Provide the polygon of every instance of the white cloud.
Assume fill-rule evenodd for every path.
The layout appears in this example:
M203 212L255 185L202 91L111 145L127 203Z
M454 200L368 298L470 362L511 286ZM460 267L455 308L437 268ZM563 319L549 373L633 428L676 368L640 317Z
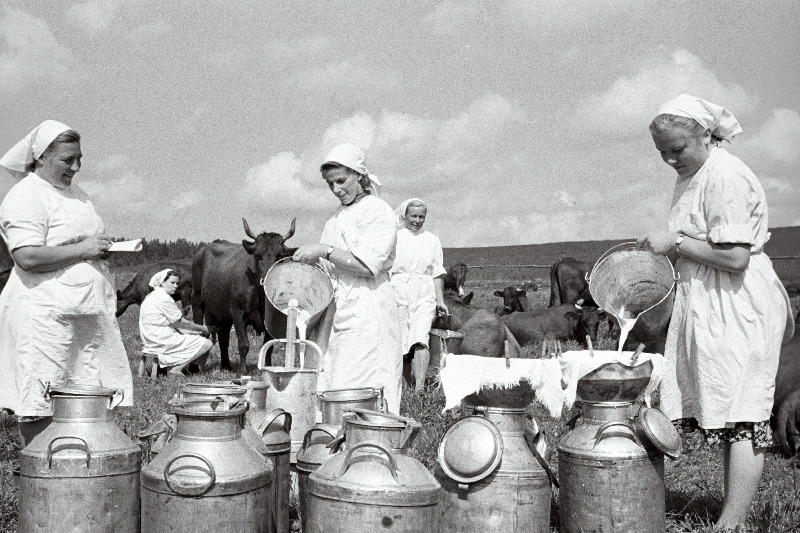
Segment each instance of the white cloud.
M481 4L475 1L468 0L456 2L449 0L445 0L439 4L423 19L423 23L431 29L433 33L450 36L455 36L468 30L479 18L481 8Z
M160 19L152 22L135 27L128 34L128 40L137 45L157 44L162 39L160 38L172 32L172 25L161 17Z
M179 196L170 200L169 206L176 210L184 210L192 208L199 205L204 201L204 197L201 192L194 190L185 191Z
M67 21L76 26L82 29L91 35L107 30L114 19L118 8L118 0L91 0L83 3L76 4L70 7L67 12Z
M577 202L577 198L572 194L564 190L560 190L555 193L555 195L562 204L569 206L574 206Z
M330 205L308 181L303 179L301 172L304 163L301 158L290 152L281 152L271 157L266 163L252 167L247 172L243 194L245 200L252 206L258 206L291 212L320 208Z
M16 9L0 10L0 36L6 45L6 50L0 54L0 90L15 90L23 88L37 80L64 80L76 67L76 62L71 52L59 44L45 21L34 17L24 11Z
M797 163L800 159L800 114L796 111L789 109L774 109L769 118L755 134L744 138L742 145L743 152L778 163Z
M714 72L707 68L699 57L684 49L678 49L669 58L659 57L651 60L632 75L619 77L605 92L592 95L579 102L574 117L575 124L587 129L624 136L634 134L640 136L657 112L660 105L682 93L688 93L726 107L739 116L746 114L755 106L757 100L738 85L721 81Z
M785 179L769 176L760 177L760 181L766 193L774 193L778 195L784 195L794 192L794 185Z
M628 15L633 11L639 11L646 10L648 5L654 3L647 0L620 0L608 1L586 0L509 0L501 7L506 17L512 24L523 24L540 32L554 33L555 32L567 34L577 29L583 28L611 18Z

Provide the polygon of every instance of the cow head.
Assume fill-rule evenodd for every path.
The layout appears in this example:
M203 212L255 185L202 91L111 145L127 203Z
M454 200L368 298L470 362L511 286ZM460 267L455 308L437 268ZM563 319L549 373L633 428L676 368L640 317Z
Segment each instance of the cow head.
M444 280L444 289L448 289L456 292L459 296L463 297L465 293L464 291L464 287L467 271L467 265L463 263L457 263L447 268Z
M494 291L494 295L503 299L503 305L499 313L497 309L495 310L496 314L504 315L516 312L521 312L525 311L524 307L520 299L522 297L526 297L526 289L521 287L505 287L502 291L498 290Z
M576 310L579 317L576 332L576 337L579 341L584 342L587 336L594 342L597 338L597 334L600 323L609 319L608 314L604 311L596 307L584 306L576 304Z
M271 232L269 233L265 232L255 235L250 229L246 219L242 218L245 232L252 241L244 240L242 242L243 247L248 254L252 255L256 262L259 278L263 279L270 267L278 260L284 257L291 255L290 249L285 246L284 242L294 235L296 218L292 220L290 228L286 236Z

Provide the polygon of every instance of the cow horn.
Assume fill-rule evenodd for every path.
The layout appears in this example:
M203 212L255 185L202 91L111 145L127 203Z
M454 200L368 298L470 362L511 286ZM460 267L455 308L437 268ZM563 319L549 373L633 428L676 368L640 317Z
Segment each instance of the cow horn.
M256 239L256 237L251 230L248 223L244 217L242 219L244 227L245 232L248 237L254 240Z
M290 228L288 232L284 238L284 242L289 239L294 235L295 231L295 227L296 217L292 220Z

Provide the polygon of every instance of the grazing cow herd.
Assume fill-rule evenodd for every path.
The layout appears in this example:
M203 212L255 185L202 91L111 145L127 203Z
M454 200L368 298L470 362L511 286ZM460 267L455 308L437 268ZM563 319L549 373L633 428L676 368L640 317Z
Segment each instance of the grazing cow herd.
M131 304L140 304L150 290L148 283L153 273L169 267L178 272L181 281L174 298L180 301L185 313L191 308L194 322L204 323L219 336L222 369L232 368L228 350L231 326L236 332L239 356L238 372L246 373L245 361L250 349L247 333L248 326L268 338L266 325L286 318L273 316L260 285L270 267L277 261L295 252L284 244L294 234L295 220L286 235L264 232L255 235L243 218L244 231L247 237L241 244L218 241L202 246L195 255L191 265L179 262L163 263L144 267L124 289L117 291L117 316L121 316ZM445 300L450 314L437 317L432 327L456 331L463 336L455 351L490 357L502 357L507 351L513 358L522 354L521 346L546 340L587 339L596 340L600 325L608 322L610 333L618 329L615 319L596 305L589 292L587 279L592 267L590 263L570 258L561 258L550 269L550 299L548 308L534 310L527 297L528 292L539 290L535 283L507 287L493 293L503 301L492 311L471 306L472 293L466 294L464 289L468 268L463 262L450 266L445 277ZM775 436L781 445L795 454L800 449L800 333L782 347L773 408L776 424ZM14 264L4 242L0 238L0 292L5 285ZM666 329L648 333L651 339L658 339L646 346L647 351L663 352ZM800 296L800 282L786 282L787 292L793 297ZM631 350L639 342L634 336L624 347ZM434 358L437 346L431 346Z

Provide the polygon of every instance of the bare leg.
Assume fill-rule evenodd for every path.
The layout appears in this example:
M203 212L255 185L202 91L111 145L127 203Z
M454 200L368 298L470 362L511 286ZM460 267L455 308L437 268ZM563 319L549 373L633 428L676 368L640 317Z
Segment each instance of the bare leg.
M755 449L751 440L724 443L724 482L725 492L722 512L715 526L733 529L738 525L745 526L750 509L761 478L764 462L764 449Z
M425 347L417 344L413 358L413 366L412 366L415 379L415 391L419 392L424 390L430 358L430 351Z

